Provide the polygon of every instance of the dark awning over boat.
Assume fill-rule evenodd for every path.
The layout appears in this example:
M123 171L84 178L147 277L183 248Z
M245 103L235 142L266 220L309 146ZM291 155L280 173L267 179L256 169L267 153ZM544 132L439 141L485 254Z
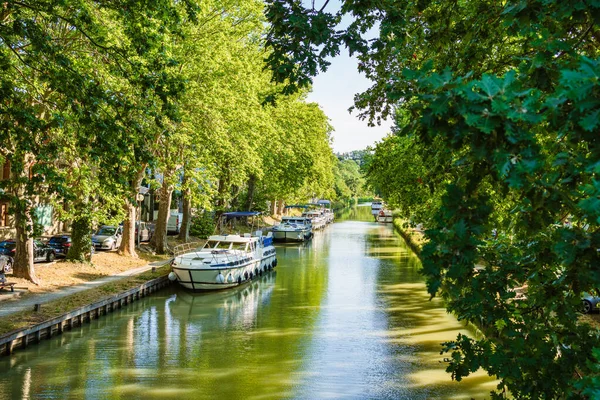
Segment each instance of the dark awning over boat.
M299 204L295 205L288 205L284 207L286 208L307 208L310 206L306 205L302 205Z
M262 213L255 211L241 211L239 212L230 212L222 214L223 216L230 217L247 217L260 215Z

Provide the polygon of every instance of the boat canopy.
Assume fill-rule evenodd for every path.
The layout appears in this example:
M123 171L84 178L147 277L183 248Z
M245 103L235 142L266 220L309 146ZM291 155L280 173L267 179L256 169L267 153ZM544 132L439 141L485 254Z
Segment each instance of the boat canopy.
M221 215L228 217L234 218L235 217L248 217L260 215L262 213L255 211L239 211L237 212L230 212L224 213Z
M297 204L295 205L288 205L283 208L309 208L309 206L307 205Z

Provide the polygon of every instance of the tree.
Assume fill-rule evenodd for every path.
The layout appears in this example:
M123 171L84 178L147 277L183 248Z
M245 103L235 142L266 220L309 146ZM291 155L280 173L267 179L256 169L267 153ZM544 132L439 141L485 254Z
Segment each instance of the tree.
M600 348L597 332L577 320L582 292L598 287L600 276L595 272L600 244L598 145L599 103L598 14L600 6L592 2L574 5L556 1L504 2L344 2L340 10L328 14L324 8L305 9L299 1L271 1L267 14L272 26L267 42L273 52L267 57L276 81L289 81L288 93L310 82L310 77L328 66L326 56L335 55L343 45L359 56L359 68L376 83L354 100L362 115L374 122L398 109L411 123L398 123L397 137L385 140L403 146L410 144L429 170L443 167L450 181L433 181L434 203L429 217L428 242L422 250L423 270L431 296L441 294L458 318L479 324L487 336L476 340L462 335L443 347L453 355L448 370L458 380L481 367L502 379L494 398L508 390L517 398L580 398L599 389L593 348ZM395 147L379 151L395 169L408 161L409 153ZM361 35L378 22L380 36L369 41ZM343 14L354 18L346 30L334 28ZM528 285L527 298L516 301L514 287ZM400 197L401 187L389 191L405 207L411 202ZM487 265L482 271L473 269L478 262ZM492 239L492 230L500 232L498 239Z
M67 1L5 2L1 11L0 86L2 92L1 119L2 156L11 164L11 179L2 183L16 218L17 244L14 274L36 281L33 266L32 241L34 222L31 214L41 194L46 197L70 193L59 170L66 166L60 162L61 151L65 145L81 153L81 159L91 159L103 166L126 165L141 157L134 149L134 143L144 130L134 124L132 116L147 113L146 123L158 120L152 113L160 109L161 114L168 117L171 113L167 103L178 89L177 82L166 70L170 66L168 55L161 51L166 36L177 32L180 14L168 0L155 0L151 5L125 1L96 2L86 1ZM116 168L126 182L130 176L121 168ZM184 1L188 13L193 15L193 5ZM90 231L87 223L75 226ZM76 234L74 238L87 236Z
M260 183L264 194L266 198L283 202L291 202L304 201L309 198L324 196L330 193L333 183L333 172L334 159L330 145L330 133L332 129L325 114L315 103L306 103L305 95L296 95L281 99L276 106L268 108L273 128L273 135L276 139L265 143L263 155L263 167L269 172Z

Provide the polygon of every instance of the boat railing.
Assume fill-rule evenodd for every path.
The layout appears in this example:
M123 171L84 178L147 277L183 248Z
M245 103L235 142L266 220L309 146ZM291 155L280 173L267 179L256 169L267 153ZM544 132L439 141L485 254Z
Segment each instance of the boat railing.
M205 242L197 241L196 242L192 242L180 244L181 245L174 246L173 251L174 256L177 256L195 251L196 251L204 246Z

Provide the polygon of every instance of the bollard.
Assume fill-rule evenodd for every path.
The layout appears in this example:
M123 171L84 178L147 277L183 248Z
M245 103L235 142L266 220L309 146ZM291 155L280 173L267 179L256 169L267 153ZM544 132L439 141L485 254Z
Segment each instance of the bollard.
M34 305L34 312L39 312L41 309L41 304L37 303L35 304Z
M156 273L156 268L157 267L153 266L151 271L154 273L155 271Z

